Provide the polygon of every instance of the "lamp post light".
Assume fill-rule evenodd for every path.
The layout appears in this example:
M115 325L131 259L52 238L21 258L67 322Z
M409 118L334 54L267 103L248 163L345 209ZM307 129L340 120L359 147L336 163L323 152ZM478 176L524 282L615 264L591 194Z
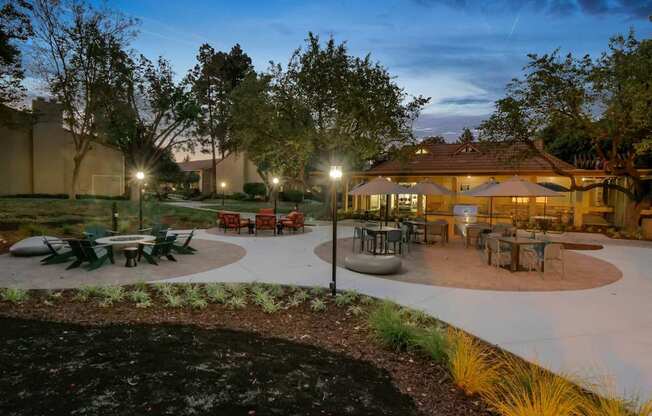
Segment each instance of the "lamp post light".
M279 178L277 177L272 178L273 187L274 209L274 215L278 214L277 213L277 204L278 194L277 189L279 182Z
M220 186L222 191L222 206L226 205L225 204L225 194L226 182L221 182Z
M136 174L136 179L138 180L139 188L139 228L140 230L144 229L143 224L143 181L145 178L145 173L142 171L138 171Z
M332 296L336 296L336 279L337 257L337 182L342 178L342 170L341 166L332 165L329 173L332 183L332 236L332 279L330 286Z

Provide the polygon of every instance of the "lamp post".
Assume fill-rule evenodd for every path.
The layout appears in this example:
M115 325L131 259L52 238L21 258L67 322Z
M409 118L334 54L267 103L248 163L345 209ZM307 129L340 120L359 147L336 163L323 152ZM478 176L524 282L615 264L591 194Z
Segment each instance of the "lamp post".
M138 180L139 186L139 228L141 231L144 227L143 226L143 189L142 184L143 186L143 181L145 178L145 173L142 171L138 171L136 174L136 179Z
M222 206L226 205L225 204L225 192L226 184L225 182L221 182L220 186L222 191Z
M277 176L272 179L273 187L274 209L274 215L276 215L277 211L277 198L278 192L277 194L277 189L279 182L279 178Z
M329 173L332 183L332 232L333 236L332 243L332 279L330 286L332 296L336 296L336 278L337 256L337 182L342 178L342 171L341 166L332 165Z

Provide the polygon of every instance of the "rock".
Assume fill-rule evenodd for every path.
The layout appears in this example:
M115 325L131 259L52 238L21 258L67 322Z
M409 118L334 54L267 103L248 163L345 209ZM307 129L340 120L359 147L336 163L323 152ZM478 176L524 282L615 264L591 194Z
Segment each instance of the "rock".
M44 236L35 236L20 241L11 246L9 250L10 253L15 256L40 256L50 254L50 251L43 241ZM50 236L45 236L48 240L61 241L58 238ZM53 244L54 248L60 247L62 244Z

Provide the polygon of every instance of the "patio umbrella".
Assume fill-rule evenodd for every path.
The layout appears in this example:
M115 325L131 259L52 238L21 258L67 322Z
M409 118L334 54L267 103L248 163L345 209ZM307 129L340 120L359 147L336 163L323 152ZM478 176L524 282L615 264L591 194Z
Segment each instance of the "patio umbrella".
M511 198L524 197L557 197L561 196L560 193L549 189L545 187L532 182L521 179L517 177L514 177L509 180L486 187L486 189L474 192L472 196L483 197L507 197Z
M538 182L537 184L553 191L558 192L570 192L570 189L567 188L561 185L551 182ZM547 203L547 196L544 201L544 205L543 214L544 220L545 222ZM545 228L544 230L544 234L546 232Z
M410 194L410 190L391 181L386 178L378 177L368 182L360 185L348 193L351 195L355 196L362 195L366 196L371 195L386 195L385 224L386 226L388 222L389 201L390 195L397 194Z
M493 179L490 180L472 189L467 191L461 192L462 195L469 196L482 196L478 194L483 192L489 188L499 183ZM493 202L493 197L489 197L490 201L489 213L490 217L490 227L492 224Z

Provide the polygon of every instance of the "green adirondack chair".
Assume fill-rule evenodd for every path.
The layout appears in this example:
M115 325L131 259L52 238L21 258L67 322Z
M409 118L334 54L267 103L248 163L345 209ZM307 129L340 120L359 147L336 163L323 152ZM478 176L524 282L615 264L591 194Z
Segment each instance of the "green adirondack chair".
M177 261L171 253L176 237L174 234L161 239L157 238L156 242L148 243L140 243L139 246L138 260L139 262L143 256L150 264L158 265L158 261L161 257L165 257L171 261Z
M58 240L50 240L44 236L43 241L46 246L50 251L49 255L41 260L41 264L44 265L59 264L67 262L71 260L75 255L73 251L65 241L57 239ZM55 248L54 244L60 245L60 243L65 243L64 247Z
M172 250L175 252L182 255L193 254L198 251L189 245L195 233L196 229L194 229L189 233L173 233L177 238L181 237L185 237L185 239L182 243L178 240L173 243Z
M167 233L170 228L170 226L166 224L156 223L149 228L146 228L138 230L139 233L144 233L146 232L158 238L160 237L165 238L167 235Z
M108 261L114 264L112 245L97 245L88 240L81 240L81 247L86 257L86 261L90 264L85 268L90 271L98 268L104 265Z
M65 269L68 270L79 267L82 264L88 260L82 247L82 241L88 241L84 240L70 239L65 241L67 241L75 258L75 260Z
M111 236L117 234L115 231L110 230L105 227L100 225L94 224L95 225L90 225L85 228L84 235L87 239L94 242L96 240L100 238Z

